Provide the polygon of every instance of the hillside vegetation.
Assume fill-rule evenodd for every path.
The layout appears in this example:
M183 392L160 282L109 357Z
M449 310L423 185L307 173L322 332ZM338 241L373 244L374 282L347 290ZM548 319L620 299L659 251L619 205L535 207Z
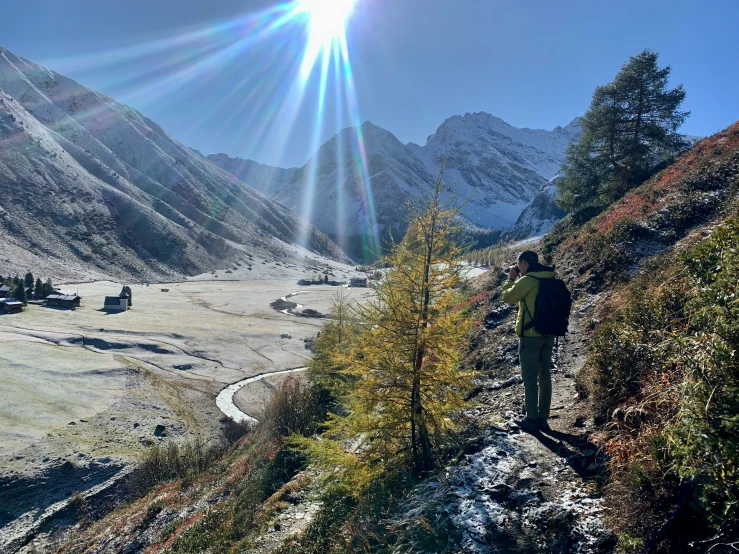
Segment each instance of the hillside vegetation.
M624 280L634 273L640 260L663 251L686 235L691 229L722 213L727 213L735 202L737 168L739 164L739 122L726 129L701 141L671 165L591 219L584 221L590 211L589 207L569 215L559 222L543 240L543 252L550 257L556 251L556 257L568 267L576 271L578 280L590 282L593 291L601 285Z
M544 249L569 271L568 277L583 298L594 293L600 301L593 321L590 354L579 380L600 430L599 442L609 456L610 478L605 497L613 509L610 523L621 533L622 543L636 551L644 548L667 552L714 552L728 552L738 536L737 519L739 444L738 370L736 354L739 348L739 268L737 254L739 247L739 122L699 143L677 161L585 223L578 224L578 214L568 216L544 239Z

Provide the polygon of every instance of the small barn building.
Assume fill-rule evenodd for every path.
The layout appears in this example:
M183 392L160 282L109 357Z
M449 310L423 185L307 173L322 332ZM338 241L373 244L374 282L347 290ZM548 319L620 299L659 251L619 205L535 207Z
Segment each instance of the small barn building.
M128 308L128 295L125 293L119 296L106 296L104 302L104 310L115 311L126 311Z
M47 296L45 300L47 306L52 306L70 309L79 307L81 302L81 297L75 294L54 293Z
M353 287L367 287L368 285L368 281L367 277L351 277L350 280L350 286Z
M4 286L0 286L0 298L5 298L9 296L10 292L10 286L8 285L2 285Z
M7 314L19 313L23 311L23 303L12 298L2 298L0 301L0 313Z

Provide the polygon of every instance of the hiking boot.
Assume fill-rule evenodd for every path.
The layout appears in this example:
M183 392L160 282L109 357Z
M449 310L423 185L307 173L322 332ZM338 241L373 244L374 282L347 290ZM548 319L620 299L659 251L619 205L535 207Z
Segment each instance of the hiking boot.
M538 418L538 429L542 431L550 431L552 430L549 424L547 419L544 419L540 418L539 420Z
M527 417L525 418L517 419L513 421L519 428L525 431L532 433L538 432L539 428L538 421Z

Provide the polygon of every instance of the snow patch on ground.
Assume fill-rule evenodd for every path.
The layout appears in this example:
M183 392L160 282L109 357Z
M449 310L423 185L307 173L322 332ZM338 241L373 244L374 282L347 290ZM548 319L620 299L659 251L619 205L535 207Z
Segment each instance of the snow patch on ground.
M527 435L495 429L487 432L484 438L485 446L478 452L467 456L457 465L449 467L436 479L419 487L399 512L401 516L394 523L413 536L413 528L422 525L424 520L436 530L446 526L442 521L448 518L456 532L449 533L456 537L457 547L466 553L487 554L510 550L511 540L521 541L520 547L533 552L551 552L549 531L554 523L557 527L557 541L566 541L566 552L583 553L592 552L612 536L601 521L602 499L589 497L589 493L578 479L567 479L567 473L572 471L564 458L546 472L537 467L536 454L528 449L523 439ZM553 482L562 481L564 485L552 500L545 500L544 495L533 483L542 479ZM400 546L398 552L422 546L413 537Z

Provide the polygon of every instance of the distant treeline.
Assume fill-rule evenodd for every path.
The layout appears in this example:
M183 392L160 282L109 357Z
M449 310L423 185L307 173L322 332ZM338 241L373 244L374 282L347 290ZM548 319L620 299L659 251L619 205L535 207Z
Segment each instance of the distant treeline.
M47 278L43 283L39 277L35 278L30 271L22 278L17 274L12 277L9 275L3 279L3 285L10 287L9 296L17 299L25 304L28 299L28 293L27 289L31 289L30 293L36 298L44 298L54 291L54 287L51 278Z

